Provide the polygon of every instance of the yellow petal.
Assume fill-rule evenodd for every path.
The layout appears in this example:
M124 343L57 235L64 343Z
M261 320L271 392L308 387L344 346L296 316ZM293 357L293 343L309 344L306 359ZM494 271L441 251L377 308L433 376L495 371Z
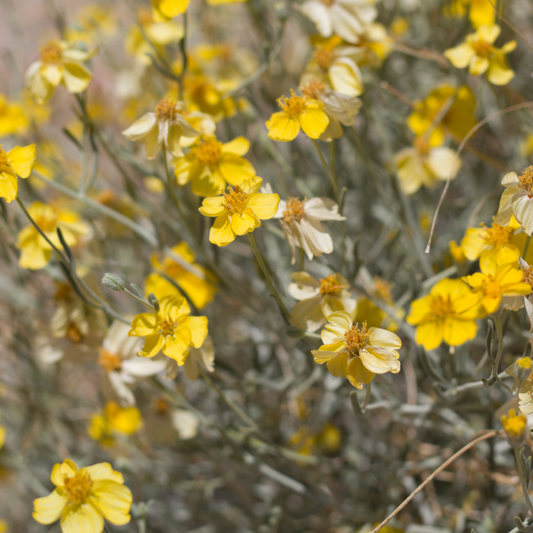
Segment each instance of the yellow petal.
M422 324L418 325L416 332L416 342L421 345L427 350L432 350L440 346L443 340L444 330L444 323L441 319L430 322L426 322Z
M173 294L166 296L159 301L160 307L159 316L165 318L170 317L175 322L190 313L190 308L185 298L176 294Z
M473 320L458 320L451 318L449 318L444 321L443 334L444 340L448 345L453 346L461 345L475 337L477 332L477 323Z
M10 166L12 167L16 174L22 178L26 178L30 175L35 163L36 155L36 148L35 143L24 147L16 147L10 150L7 155Z
M17 198L18 190L18 184L16 176L15 176L10 173L6 172L2 172L0 175L0 198L4 198L8 204L9 203Z
M87 88L91 80L92 74L85 66L76 62L66 61L62 64L64 65L63 78L63 82L68 91L74 94L82 92Z
M182 324L189 329L191 333L191 341L192 345L196 348L200 348L204 342L207 336L208 332L208 319L202 316L200 317L188 316Z
M132 502L132 494L129 488L123 485L110 480L97 480L93 485L91 492L92 499L95 505L102 514L104 518L113 524L120 526L128 523L131 518L129 513Z
M152 0L152 2L154 9L166 18L170 19L184 13L187 9L189 5L189 0Z
M466 68L470 63L475 54L475 52L471 45L464 43L456 47L448 49L444 52L444 56L451 62L454 67L459 68Z
M165 344L163 348L163 353L177 362L179 366L183 365L190 349L191 343L191 331L187 328L181 328L175 331L174 335L165 337Z
M65 494L63 489L55 489L49 496L38 498L34 500L34 511L32 515L37 522L41 524L47 525L59 520L64 509L68 502L68 498Z
M164 339L160 332L152 335L148 335L145 337L145 341L143 349L137 353L138 356L143 357L153 357L158 354L161 350L164 343Z
M236 236L232 229L230 216L227 214L217 217L213 225L210 230L209 239L210 242L219 246L223 247L229 244L235 240Z
M249 196L247 204L248 206L253 212L256 217L262 220L268 220L275 216L278 210L280 199L279 194L254 193Z
M360 357L353 357L349 363L346 372L346 376L350 383L356 388L361 389L363 384L370 383L373 379L375 375L364 366L362 362Z
M230 154L222 155L222 159L218 166L220 173L225 181L234 186L239 185L245 180L253 178L256 174L254 167L249 161L237 155Z
M200 213L205 216L212 217L219 217L227 211L221 206L224 201L224 197L222 196L215 197L205 198L202 203L202 205L199 209Z
M277 112L272 115L270 119L266 122L266 126L269 130L268 135L273 140L286 142L291 141L297 136L300 130L300 124L297 119L283 112ZM326 129L325 128L319 133L321 133ZM320 134L316 137L317 139Z
M124 481L122 474L118 472L113 470L112 466L108 463L99 463L94 465L86 467L81 469L81 472L86 472L89 476L92 481L108 480L112 481L116 483L122 484Z
M64 487L64 478L73 476L79 471L76 465L71 459L65 459L61 464L59 463L55 464L52 470L51 476L51 480L53 484L59 487Z
M244 137L240 136L227 143L222 144L222 153L229 153L241 156L244 156L248 151L250 147L250 142Z
M155 334L157 330L158 321L155 313L142 313L134 317L132 321L132 328L129 333L130 336L138 336L142 337Z
M66 508L61 520L61 529L62 533L102 533L104 526L104 521L102 516L98 510L92 505L88 503L73 505Z
M333 376L338 377L339 373L344 379L346 376L347 369L348 363L348 355L345 351L337 356L329 359L326 364L329 371Z
M231 217L231 228L233 232L237 235L244 235L252 231L257 227L261 225L260 221L254 216L250 213L245 212L241 215L237 214L233 214Z
M302 129L311 139L318 139L325 130L329 123L329 119L325 112L319 107L315 105L307 105L305 110L299 118Z

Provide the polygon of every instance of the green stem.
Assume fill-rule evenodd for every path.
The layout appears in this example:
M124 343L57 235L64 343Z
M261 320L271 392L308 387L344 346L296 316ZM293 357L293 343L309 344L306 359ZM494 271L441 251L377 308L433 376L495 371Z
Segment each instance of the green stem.
M530 498L524 471L523 466L521 460L520 451L517 445L513 444L514 453L521 485L522 491L524 496L525 502L528 508L533 516L533 504Z
M257 247L253 234L250 232L248 235L250 242L251 247L258 263L265 277L266 281L282 312L284 318L287 323L290 323L290 315L278 292L275 287L269 274L265 263Z
M498 339L498 351L496 356L494 360L493 369L493 376L498 376L498 371L499 363L503 353L503 334L500 316L496 316L494 319L495 326Z
M523 252L523 256L524 260L525 260L528 249L530 242L531 236L527 236L526 242L525 245Z
M366 387L366 392L364 401L362 405L362 409L364 410L368 404L371 396L371 382L369 382Z
M179 75L179 99L183 101L183 90L184 80L186 72L188 66L187 47L188 18L187 10L183 15L183 23L184 33L179 45L182 57L182 69Z
M311 139L316 150L325 172L330 182L333 189L334 195L338 204L339 202L339 190L337 181L331 173L329 169L326 161L319 146L317 141L315 139Z

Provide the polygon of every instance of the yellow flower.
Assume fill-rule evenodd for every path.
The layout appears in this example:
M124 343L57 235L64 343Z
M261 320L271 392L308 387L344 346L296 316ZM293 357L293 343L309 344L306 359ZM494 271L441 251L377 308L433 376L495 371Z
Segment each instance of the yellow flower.
M481 272L462 278L472 289L472 294L477 297L478 302L482 304L487 314L491 314L497 311L504 296L516 297L517 296L525 296L531 294L532 288L530 284L523 282L523 273L521 269L516 268L514 263L499 264L495 255L491 255L482 257L480 263Z
M424 101L414 102L415 110L407 119L407 125L416 136L423 136L429 129L431 133L429 140L431 146L437 146L443 143L446 132L462 140L477 122L473 114L476 104L475 96L469 87L463 86L457 88L445 85L431 91ZM434 122L444 106L450 107L438 125L434 126Z
M316 100L305 97L297 96L291 89L291 96L288 98L282 97L278 99L278 103L282 111L274 113L266 123L266 125L269 131L268 136L273 140L286 142L291 141L296 138L301 128L311 139L318 139L326 129L329 123L329 119L323 108L323 104Z
M184 81L184 100L192 111L199 111L211 115L216 122L234 115L236 111L236 104L234 98L225 98L225 93L230 90L235 86L235 82L228 82L222 79L214 80L200 72L188 73Z
M142 425L142 417L138 408L134 406L123 408L115 402L110 401L105 404L103 413L97 413L91 416L90 424L87 431L91 438L100 442L105 445L113 445L114 441L114 434L131 435L139 430Z
M227 143L220 143L215 136L204 136L198 143L192 146L188 154L183 157L174 160L174 168L178 184L183 185L191 181L192 190L194 194L205 197L218 195L226 186L226 182L234 186L239 185L245 180L255 177L256 173L251 163L242 157L248 152L250 145L249 141L243 137L239 137Z
M0 448L1 450L5 442L6 432L5 427L0 425Z
M155 253L152 257L152 266L172 279L185 293L197 309L201 309L212 301L217 291L217 280L209 270L196 263L194 253L185 241L174 246L161 262ZM178 292L174 285L158 273L151 273L146 280L145 287L145 293L152 293L158 298L162 298L166 295Z
M453 0L449 6L445 6L444 15L461 18L466 14L468 6L470 7L469 12L469 18L475 28L477 28L483 25L490 25L494 24L496 11L493 6L497 3L491 3L491 0Z
M413 141L413 148L406 148L397 153L394 158L400 185L404 193L408 195L412 194L419 190L422 186L433 187L439 180L444 181L455 178L461 166L461 160L456 157L456 152L450 148L444 147L440 147L432 148L431 144L421 136Z
M329 371L332 375L346 377L354 387L361 389L365 383L370 383L376 374L383 374L389 372L398 373L400 369L399 354L397 350L401 347L401 339L393 333L383 329L371 327L367 329L366 324L354 324L349 314L343 311L338 311L328 316L328 322L321 334L323 345L317 350L312 350L315 362L321 364L326 363Z
M82 92L86 89L92 78L92 72L83 65L96 51L86 52L75 48L65 41L51 40L42 47L40 53L41 59L31 64L26 73L26 83L35 101L42 106L49 99L57 86L61 83L66 87L67 91L74 94Z
M9 102L4 95L0 94L0 137L16 134L23 135L27 130L29 126L29 122L23 110L23 108L20 104Z
M199 210L203 215L216 218L209 235L210 242L219 246L226 246L235 240L236 236L244 235L261 226L261 220L272 219L277 212L280 199L277 194L267 194L258 192L262 184L262 180L259 176L241 183L234 188L230 186L227 193L223 192L221 196L205 198Z
M452 240L449 244L449 251L451 256L456 263L464 263L467 259L461 246L462 245L458 245L456 241Z
M507 43L501 48L496 48L492 45L501 32L501 28L496 24L488 26L482 26L477 29L476 33L468 35L464 43L454 48L446 50L444 54L456 68L464 68L468 66L470 74L475 75L481 75L487 72L487 77L490 82L496 85L507 85L515 75L513 70L508 67L505 56L516 48L517 43L514 40Z
M34 144L24 147L15 147L7 153L0 144L0 198L4 198L8 204L17 198L18 190L18 185L17 176L25 179L29 177L34 166L36 157L36 146Z
M190 0L152 0L152 5L155 12L164 19L170 19L184 13L187 9L189 5Z
M501 415L501 422L508 437L510 441L520 442L524 439L527 426L527 417L522 414L518 415L514 409L510 409L508 415L509 416Z
M69 42L74 42L80 40L90 44L95 43L105 37L109 37L115 33L117 29L117 21L115 16L111 10L107 9L102 5L94 4L88 4L81 9L77 15L74 27L66 30L66 37Z
M104 528L104 519L115 525L123 525L128 523L131 517L129 513L132 502L132 493L124 484L123 476L118 472L114 471L109 463L100 463L80 469L69 459L65 459L62 464L56 464L52 470L51 479L56 488L49 496L35 499L33 517L39 524L49 525L61 518L61 533L101 533Z
M525 157L529 157L532 153L533 155L533 133L529 133L521 144L520 147L520 153ZM1 125L1 120L0 123Z
M79 237L89 234L89 229L85 222L81 221L78 214L69 210L50 206L37 201L28 208L29 213L37 225L54 245L59 249L63 248L57 233L57 228L61 229L65 241L69 247L76 245ZM18 235L17 247L21 249L21 255L18 261L21 267L35 270L44 268L50 260L52 248L33 226L29 225L21 230Z
M439 347L444 340L449 346L458 346L474 338L477 331L475 319L481 317L478 299L472 295L468 287L463 281L456 279L444 279L433 286L429 294L412 302L409 316L407 318L408 323L417 326L416 333L416 342L429 351Z
M142 313L134 317L129 335L137 337L145 337L144 349L136 354L143 357L154 357L161 349L165 355L175 360L180 366L184 364L191 347L197 348L201 347L208 333L208 321L206 317L190 317L190 308L184 297L176 295L169 295L159 300L159 310L153 313Z

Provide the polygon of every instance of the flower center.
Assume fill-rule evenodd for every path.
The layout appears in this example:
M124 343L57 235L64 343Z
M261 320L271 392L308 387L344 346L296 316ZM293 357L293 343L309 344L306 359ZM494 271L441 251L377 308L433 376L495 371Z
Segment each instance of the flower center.
M191 152L197 159L201 165L211 167L216 166L220 161L222 153L221 147L221 143L214 139L209 139L204 141L197 146L191 148Z
M291 97L280 97L277 101L279 105L283 112L293 117L297 117L304 111L305 107L305 98L295 95L293 90L291 88Z
M533 288L533 266L529 266L527 267L522 269L522 282L531 285Z
M358 324L354 324L344 335L344 339L346 344L346 349L348 353L352 356L358 355L361 349L368 344L369 344L367 340L369 335L366 324L366 322L362 324L361 329L358 326Z
M158 398L155 402L154 407L154 411L159 415L163 415L167 414L170 410L170 406L168 402L162 398Z
M413 141L413 144L418 153L422 156L425 156L430 153L431 147L429 143L426 139L419 137Z
M84 473L78 472L75 476L69 477L64 479L64 485L69 498L69 503L74 504L82 503L89 493L93 483L89 476Z
M320 292L322 295L335 296L347 287L339 284L335 275L332 274L320 280Z
M44 63L49 63L56 64L61 62L62 53L62 49L58 41L51 40L41 47L40 51L41 61Z
M178 104L174 101L168 98L162 98L158 103L155 108L156 117L159 122L170 121L174 120L178 112Z
M72 289L70 285L66 283L61 283L61 282L57 284L56 292L53 299L57 302L67 302L67 303L71 301Z
M246 202L248 194L241 189L240 186L236 185L234 190L230 185L228 188L228 193L224 192L222 193L224 200L221 205L232 214L243 214L243 212L246 207Z
M334 58L334 54L333 50L319 49L315 51L314 56L315 60L322 70L326 71L330 68L333 62Z
M67 328L66 335L66 337L70 340L75 343L79 343L82 340L83 336L80 330L77 325L73 322L70 322Z
M57 214L53 208L47 205L47 208L43 209L39 216L35 217L35 221L38 227L44 232L55 232L57 225Z
M475 52L478 57L486 58L490 56L492 51L492 45L489 43L483 40L479 40L472 43L472 46Z
M122 364L121 358L117 355L109 351L102 348L100 351L99 356L98 363L105 371L110 372L122 369L121 368Z
M533 166L529 166L522 174L519 178L519 187L524 190L531 196L533 193Z
M305 210L304 208L305 204L305 200L301 201L297 198L293 197L289 197L286 202L286 207L283 213L283 221L288 224L292 222L299 222L305 214Z
M509 437L520 437L524 433L527 423L527 418L523 415L516 416L510 416L503 424L505 430Z
M433 297L431 304L431 312L435 315L442 318L447 317L453 314L454 310L453 305L449 297L444 298L443 296L439 295Z
M501 297L501 292L500 285L497 283L492 275L488 275L486 280L484 280L480 288L480 289L484 296L495 299Z
M8 168L9 169L11 168L9 162L8 156L6 151L2 148L2 145L0 145L0 170Z
M388 301L392 301L392 291L391 284L386 281L378 276L375 276L373 280L375 287L375 293L379 296L384 300Z
M169 314L166 319L162 318L159 319L159 328L163 336L170 336L174 334L175 328L175 324Z
M483 237L486 243L491 246L498 247L510 243L510 242L515 230L510 227L503 227L493 223L492 228L485 228L485 233Z
M301 89L301 91L306 97L314 99L319 99L320 95L324 91L326 87L324 83L319 81L314 80L309 82L306 86Z

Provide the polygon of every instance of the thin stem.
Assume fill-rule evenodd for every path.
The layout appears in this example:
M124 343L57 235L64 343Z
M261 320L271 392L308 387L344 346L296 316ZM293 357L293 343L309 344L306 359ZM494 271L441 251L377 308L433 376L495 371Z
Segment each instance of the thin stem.
M187 10L183 15L183 25L184 33L179 45L182 57L182 67L181 71L179 75L179 99L183 100L184 79L188 65L187 48L188 17Z
M129 296L134 300L148 307L153 311L154 311L154 307L148 302L144 299L142 299L134 294L125 287L122 290Z
M319 146L317 141L315 139L311 139L316 150L322 165L327 176L330 182L333 189L334 195L338 204L339 202L339 190L337 181L331 173L329 169L326 161Z
M531 236L527 236L527 237L524 249L522 254L524 259L526 258L526 256L530 242Z
M265 263L257 247L255 240L251 231L248 235L250 242L251 247L258 263L265 277L266 281L282 312L284 318L287 323L291 322L289 319L290 315L278 292L275 287L269 274Z
M498 339L498 351L493 364L493 375L494 377L498 375L498 371L499 363L503 353L503 334L500 316L496 316L494 319L495 326Z
M371 396L371 382L369 382L366 387L366 392L364 401L362 405L362 410L364 410L368 404Z
M520 454L520 450L516 444L513 444L514 453L516 462L522 490L524 496L525 502L531 514L533 515L533 504L529 496L529 493Z

